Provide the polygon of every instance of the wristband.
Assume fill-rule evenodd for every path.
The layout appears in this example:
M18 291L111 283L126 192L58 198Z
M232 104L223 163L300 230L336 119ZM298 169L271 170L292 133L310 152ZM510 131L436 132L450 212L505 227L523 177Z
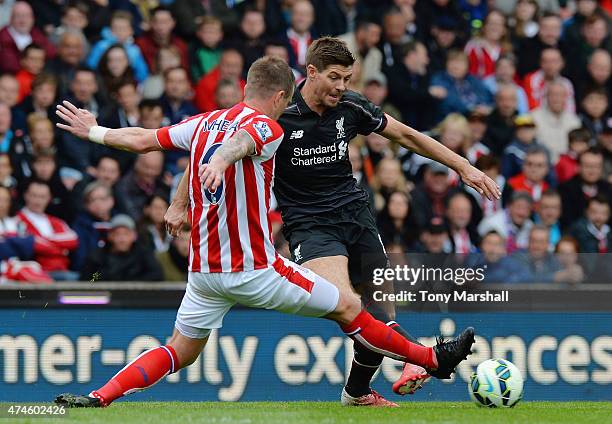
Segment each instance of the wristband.
M88 137L90 141L100 144L104 144L104 137L109 128L101 126L96 126L91 127L88 134Z

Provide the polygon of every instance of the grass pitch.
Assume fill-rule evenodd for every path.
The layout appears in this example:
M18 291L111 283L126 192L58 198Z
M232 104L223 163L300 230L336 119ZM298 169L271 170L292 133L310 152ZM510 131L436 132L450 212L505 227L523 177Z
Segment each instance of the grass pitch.
M70 409L67 417L56 419L27 418L10 421L17 423L30 422L34 424L51 423L98 423L102 424L127 423L158 423L257 424L359 424L384 423L403 424L414 423L425 424L442 423L447 424L462 423L477 424L498 423L508 424L543 423L604 423L612 421L612 402L522 402L512 409L494 409L480 408L470 402L402 402L400 408L345 408L334 402L240 402L232 403L210 402L124 402L119 401L106 409ZM6 420L0 419L0 424Z

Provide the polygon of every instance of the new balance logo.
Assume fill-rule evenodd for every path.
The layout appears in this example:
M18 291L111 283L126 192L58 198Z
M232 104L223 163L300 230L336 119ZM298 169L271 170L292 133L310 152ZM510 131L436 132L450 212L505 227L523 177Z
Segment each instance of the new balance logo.
M304 131L302 130L296 130L292 132L290 136L290 139L299 139L303 137L304 133Z
M299 244L294 250L294 261L299 261L302 259L301 250L301 244Z
M346 156L348 144L345 140L344 140L340 142L338 146L339 155L339 159L343 159Z

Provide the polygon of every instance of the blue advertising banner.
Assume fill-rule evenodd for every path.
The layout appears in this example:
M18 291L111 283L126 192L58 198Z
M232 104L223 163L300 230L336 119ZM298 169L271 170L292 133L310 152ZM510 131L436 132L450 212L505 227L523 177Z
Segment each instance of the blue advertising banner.
M352 357L352 342L344 337L335 324L329 321L289 316L273 312L240 309L229 312L221 331L213 333L204 353L197 362L146 391L129 396L129 400L237 401L274 400L338 400ZM434 344L433 334L451 336L467 325L475 326L478 336L473 355L459 367L452 382L431 381L410 400L468 400L466 382L478 363L492 357L503 357L515 362L526 379L525 400L612 400L612 313L399 313L397 321L426 344ZM0 313L0 401L47 401L62 392L86 393L100 386L127 362L145 350L165 342L172 329L176 311L168 309L2 309ZM386 359L372 387L396 400L390 389L391 383L400 375L401 363Z

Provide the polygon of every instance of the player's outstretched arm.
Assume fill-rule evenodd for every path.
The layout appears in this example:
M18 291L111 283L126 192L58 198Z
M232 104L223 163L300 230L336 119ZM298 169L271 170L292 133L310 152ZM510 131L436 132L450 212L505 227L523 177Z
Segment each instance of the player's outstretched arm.
M474 167L465 159L434 139L396 120L388 115L386 115L387 121L387 125L381 133L385 137L413 151L418 154L442 163L456 171L461 177L464 183L474 188L482 195L486 196L490 200L501 198L501 192L499 187L494 181L481 171Z
M163 150L157 141L154 130L135 127L112 129L98 126L95 116L87 110L78 108L68 101L64 101L57 107L56 114L65 122L56 124L58 127L69 132L77 137L108 146L137 153L144 153L155 150Z

